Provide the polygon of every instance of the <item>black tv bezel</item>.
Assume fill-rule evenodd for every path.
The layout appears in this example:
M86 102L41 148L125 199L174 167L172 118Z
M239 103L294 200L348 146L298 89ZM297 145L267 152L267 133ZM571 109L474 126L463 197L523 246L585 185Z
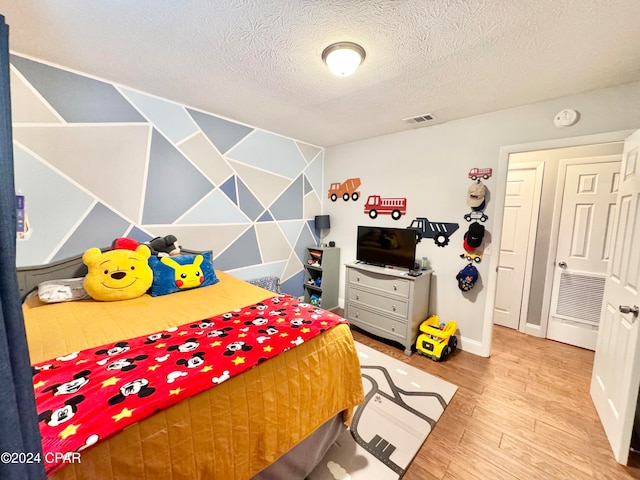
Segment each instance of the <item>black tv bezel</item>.
M417 248L417 237L415 231L411 229L398 227L371 226L369 225L358 225L356 235L356 261L360 263L382 267L390 267L404 269L411 271L415 270L415 259ZM411 265L405 264L398 262L391 262L391 263L380 261L378 262L374 261L370 258L362 258L360 238L361 239L360 228L386 230L395 232L400 231L404 234L411 235L414 240L413 245L413 256L411 260Z

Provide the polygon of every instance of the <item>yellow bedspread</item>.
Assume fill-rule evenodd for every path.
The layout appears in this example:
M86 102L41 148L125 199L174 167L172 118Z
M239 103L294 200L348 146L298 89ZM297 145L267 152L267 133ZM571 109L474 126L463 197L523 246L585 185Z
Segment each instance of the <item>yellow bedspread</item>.
M305 343L211 389L155 414L81 453L81 463L69 464L53 476L56 480L69 479L155 479L198 479L247 480L270 464L327 420L342 411L347 421L353 407L364 400L358 359L348 325L339 325ZM142 296L136 299L118 302L85 301L43 305L35 295L27 299L23 307L32 364L80 350L138 336L209 317L264 300L274 294L221 272L216 272L221 281L216 285L159 297Z

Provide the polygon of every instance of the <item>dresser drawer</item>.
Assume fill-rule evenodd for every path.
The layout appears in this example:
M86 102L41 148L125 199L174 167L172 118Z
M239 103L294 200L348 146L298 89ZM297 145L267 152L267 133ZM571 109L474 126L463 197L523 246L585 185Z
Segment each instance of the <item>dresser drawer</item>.
M402 298L395 297L397 298L390 297L364 290L351 286L349 290L349 296L348 301L355 302L361 305L363 304L368 307L381 310L386 313L406 319L408 312L408 301Z
M347 306L347 319L354 325L362 328L372 333L377 334L386 338L395 338L398 340L407 340L407 322L385 316L367 309L353 302L349 302Z
M410 290L411 282L408 280L396 277L361 270L351 269L347 269L348 273L348 282L353 285L358 285L381 291L403 296L408 299Z

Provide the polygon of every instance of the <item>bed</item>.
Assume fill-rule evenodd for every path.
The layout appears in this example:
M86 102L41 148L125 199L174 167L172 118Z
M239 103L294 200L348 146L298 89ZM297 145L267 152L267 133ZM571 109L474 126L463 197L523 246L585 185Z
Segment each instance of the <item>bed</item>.
M348 324L339 323L314 337L210 388L163 409L80 451L80 457L69 457L48 476L56 480L87 479L221 479L228 480L302 478L310 471L349 421L354 407L364 400L358 359ZM67 358L69 354L190 324L273 301L293 302L292 297L280 296L217 270L219 282L214 285L158 297L146 296L118 302L98 302L91 300L45 304L33 293L25 295L41 281L84 275L81 257L75 257L55 264L18 269L19 286L25 297L23 310L32 365L40 365L58 357Z

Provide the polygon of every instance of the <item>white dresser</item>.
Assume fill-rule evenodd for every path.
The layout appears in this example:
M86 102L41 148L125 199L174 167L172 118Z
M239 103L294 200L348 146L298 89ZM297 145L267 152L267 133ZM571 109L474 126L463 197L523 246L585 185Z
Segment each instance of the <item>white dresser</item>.
M411 355L418 334L419 325L428 317L431 270L424 271L417 277L409 276L406 271L361 264L347 264L346 275L345 316L351 324L380 337L398 342L404 346L406 355Z

